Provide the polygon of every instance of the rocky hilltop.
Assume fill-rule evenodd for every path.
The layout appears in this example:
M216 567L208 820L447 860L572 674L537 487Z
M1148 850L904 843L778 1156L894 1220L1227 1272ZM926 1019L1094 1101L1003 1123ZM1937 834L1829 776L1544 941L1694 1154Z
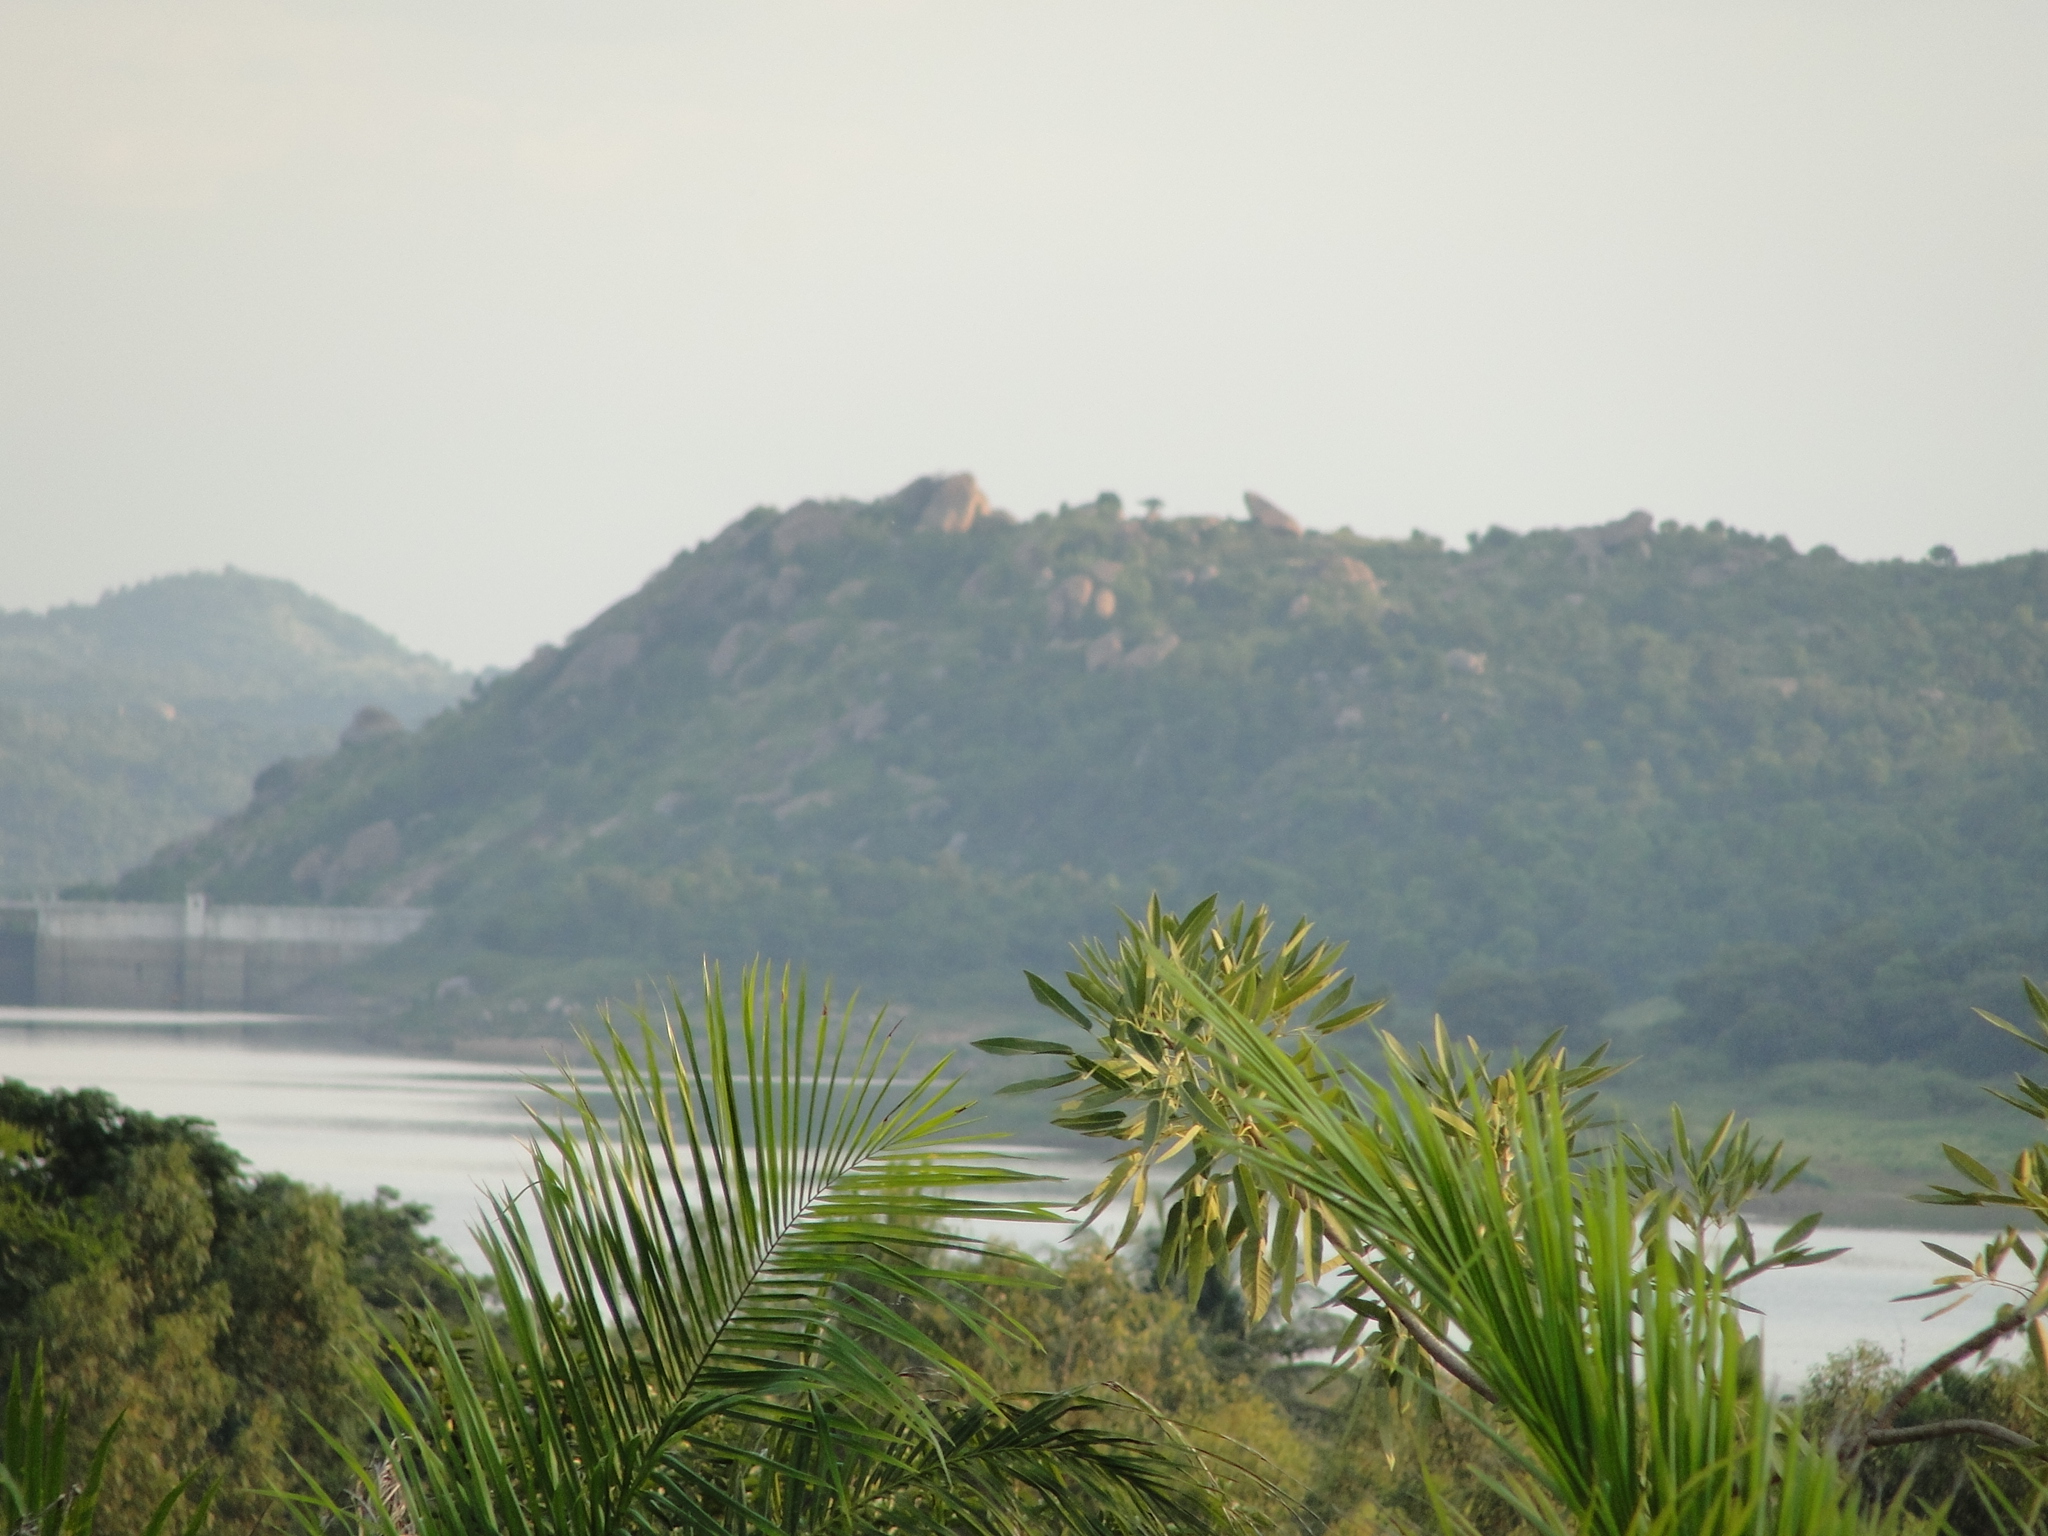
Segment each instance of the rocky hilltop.
M1019 966L1057 967L1067 944L1155 886L1184 898L1215 889L1313 915L1347 941L1363 978L1419 1002L1460 969L1586 970L1625 1001L1738 941L1811 938L1878 917L1936 937L2040 906L2047 893L2048 556L1962 569L1931 561L1866 564L1721 527L1685 528L1639 513L1583 529L1487 534L1466 548L1311 531L1256 492L1238 517L1130 517L1114 495L1018 521L995 509L969 475L925 478L878 502L828 500L748 513L589 624L418 730L361 729L334 752L266 769L246 810L124 877L121 894L155 898L197 886L223 900L430 903L437 918L384 972L354 979L364 997L536 1022L568 1000L765 951L910 1000L1010 998Z

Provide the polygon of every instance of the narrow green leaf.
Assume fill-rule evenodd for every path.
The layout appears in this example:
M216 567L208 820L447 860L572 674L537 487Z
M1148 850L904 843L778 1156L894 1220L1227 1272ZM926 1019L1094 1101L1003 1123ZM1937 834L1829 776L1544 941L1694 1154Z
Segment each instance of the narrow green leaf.
M998 1096L1023 1094L1065 1085L1081 1078L1083 1074L1076 1072L1070 1072L1063 1075L1025 1080L1004 1085L995 1091Z
M1089 1020L1068 999L1049 983L1039 976L1027 970L1024 974L1034 998L1043 1005L1061 1014L1083 1029L1092 1033L1093 1027Z
M1984 1189L1997 1189L1999 1180L1984 1165L1957 1147L1944 1143L1941 1150L1956 1169Z
M971 1042L974 1048L989 1054L1006 1056L1035 1054L1044 1055L1069 1056L1074 1054L1073 1047L1059 1043L1015 1037L991 1037Z
M1773 1251L1777 1252L1798 1246L1817 1228L1823 1219L1823 1213L1815 1212L1801 1218L1780 1234L1773 1246Z

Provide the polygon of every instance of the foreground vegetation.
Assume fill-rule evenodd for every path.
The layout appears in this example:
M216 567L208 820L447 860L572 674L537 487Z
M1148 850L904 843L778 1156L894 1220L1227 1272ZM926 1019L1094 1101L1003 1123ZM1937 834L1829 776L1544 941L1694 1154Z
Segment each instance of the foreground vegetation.
M112 1510L114 1467L139 1468L119 1530L140 1529L191 1472L180 1517L216 1529L427 1533L802 1532L1528 1532L1580 1536L2036 1530L2048 1505L2042 1469L2048 1145L2032 1146L2002 1175L1959 1148L1933 1201L2006 1213L2015 1223L1933 1282L1933 1302L2003 1285L2011 1298L1988 1323L1910 1375L1865 1352L1832 1360L1796 1404L1775 1401L1738 1298L1760 1273L1827 1261L1810 1217L1762 1245L1743 1215L1754 1196L1788 1189L1800 1168L1732 1121L1700 1136L1676 1114L1662 1135L1618 1127L1603 1110L1612 1065L1546 1044L1503 1063L1439 1033L1420 1048L1381 1035L1374 1072L1352 1070L1323 1043L1376 1017L1303 924L1283 936L1260 913L1168 912L1156 902L1113 943L1086 945L1062 985L1030 978L1062 1034L981 1041L994 1056L1039 1064L1015 1092L1064 1092L1054 1121L1113 1153L1080 1215L1110 1240L1047 1266L997 1243L991 1228L1057 1221L1023 1173L980 1149L962 1106L934 1075L901 1076L898 1048L783 973L750 969L732 996L712 971L700 1006L593 1043L593 1074L561 1081L539 1126L531 1185L494 1202L484 1231L487 1283L422 1262L414 1213L387 1200L347 1214L241 1178L196 1128L13 1098L57 1130L11 1129L8 1274L36 1279L24 1233L76 1270L30 1304L54 1320L85 1283L153 1291L180 1264L175 1304L127 1346L133 1372L179 1339L245 1365L222 1389L252 1406L218 1425L256 1424L277 1390L327 1428L293 1444L291 1476L234 1444L169 1444L139 1386L97 1470L91 1426L73 1440L75 1529ZM238 1284L236 1233L269 1219L264 1255L331 1254L325 1372L288 1387L260 1377L309 1341L308 1285ZM9 1407L8 1469L25 1468L50 1408L18 1381ZM2028 989L2034 1023L2007 1033L2048 1054L2048 997ZM2048 1120L2048 1087L2022 1076L2007 1104ZM2032 1344L2024 1362L1963 1369L2020 1335ZM1147 1263L1132 1265L1155 1192L1164 1217ZM368 1302L411 1292L371 1339ZM51 1382L91 1379L78 1343ZM65 1336L47 1322L18 1340L51 1351ZM228 1339L261 1334L263 1361Z
M217 1487L211 1530L261 1529L273 1511L259 1490L289 1483L296 1465L332 1475L341 1464L312 1421L348 1426L359 1398L358 1367L375 1353L379 1319L394 1324L408 1305L454 1301L451 1256L421 1231L429 1213L385 1191L372 1201L347 1203L277 1175L254 1177L203 1124L130 1111L96 1091L47 1093L0 1080L0 1359L27 1373L15 1396L24 1401L39 1373L69 1418L70 1479L82 1480L96 1446L107 1442L95 1489L101 1532L139 1532L163 1497L190 1473Z

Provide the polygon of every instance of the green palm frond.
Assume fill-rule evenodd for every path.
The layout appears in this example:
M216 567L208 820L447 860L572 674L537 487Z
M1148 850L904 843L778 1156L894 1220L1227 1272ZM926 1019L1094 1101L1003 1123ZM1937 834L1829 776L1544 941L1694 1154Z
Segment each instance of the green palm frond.
M1157 1435L1163 1421L1148 1406L1111 1391L1012 1394L989 1402L955 1402L938 1411L939 1437L913 1440L852 1422L840 1407L815 1401L816 1431L786 1437L770 1472L747 1480L748 1501L784 1530L840 1529L852 1536L901 1536L918 1531L963 1536L1031 1536L1050 1531L1099 1533L1103 1536L1155 1536L1228 1530L1246 1523L1232 1491L1273 1491L1243 1460L1213 1447L1197 1448L1184 1434Z
M732 1011L716 969L708 969L699 1021L680 1004L658 1022L642 1017L638 1040L587 1041L596 1071L589 1083L566 1074L538 1122L531 1183L494 1201L482 1239L498 1302L471 1288L466 1329L423 1315L381 1399L391 1492L364 1500L360 1526L390 1536L606 1536L629 1532L780 1532L856 1527L872 1486L930 1484L965 1497L988 1468L977 1504L998 1531L1006 1509L1059 1509L1058 1490L1073 1508L1152 1512L1153 1530L1191 1486L1168 1458L1121 1455L1114 1442L1018 1438L1019 1416L936 1333L1029 1342L976 1294L985 1241L958 1226L1055 1219L1046 1206L1010 1193L1031 1178L977 1152L961 1105L933 1071L910 1077L880 1018L863 1032L823 1001L813 1011L800 981L757 965L745 973ZM341 1512L337 1501L312 1497L299 1506L309 1529ZM1036 1468L1068 1479L1035 1487ZM1004 1467L1005 1504L988 1491Z

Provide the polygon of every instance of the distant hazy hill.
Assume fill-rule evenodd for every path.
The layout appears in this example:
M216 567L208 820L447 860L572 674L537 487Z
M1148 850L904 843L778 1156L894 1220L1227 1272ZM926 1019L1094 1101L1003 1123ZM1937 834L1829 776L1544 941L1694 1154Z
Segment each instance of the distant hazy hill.
M394 992L506 1015L715 957L792 956L903 1000L1015 998L1018 966L1046 967L1150 888L1263 900L1347 940L1362 980L1424 1003L1450 978L1549 977L1516 995L1580 1009L1654 993L1735 942L1807 943L1872 919L1931 943L2048 909L2048 555L1977 566L1852 562L1777 539L1628 518L1600 528L1486 536L1471 549L1296 532L1274 508L1258 519L1126 519L1114 498L1017 523L988 515L970 479L956 476L871 504L835 502L752 512L594 621L429 725L266 776L247 812L121 882L135 896L203 886L225 899L431 902L443 914L383 978Z
M245 803L253 773L283 756L328 750L359 708L376 704L414 723L449 704L468 682L441 662L408 651L374 627L289 583L231 571L163 578L44 614L0 613L0 892L15 894L111 878L122 868Z

